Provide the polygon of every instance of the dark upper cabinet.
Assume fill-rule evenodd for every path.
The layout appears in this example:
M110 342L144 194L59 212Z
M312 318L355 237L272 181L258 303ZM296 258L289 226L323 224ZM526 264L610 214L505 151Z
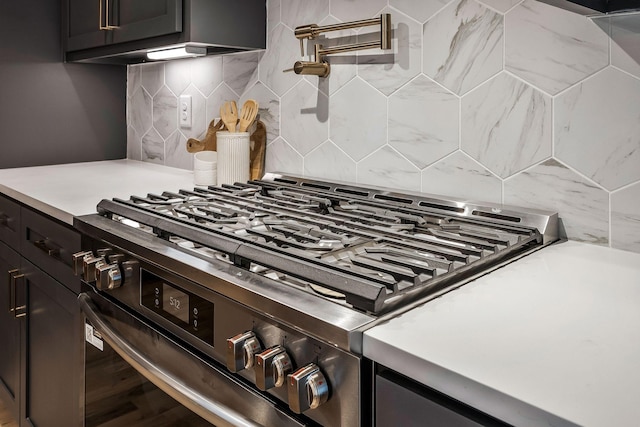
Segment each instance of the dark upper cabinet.
M167 46L189 44L207 48L207 54L225 53L245 50L262 49L266 48L266 0L244 0L240 2L227 0L64 0L63 27L65 46L65 61L74 61L108 63L136 63L146 61L146 51Z

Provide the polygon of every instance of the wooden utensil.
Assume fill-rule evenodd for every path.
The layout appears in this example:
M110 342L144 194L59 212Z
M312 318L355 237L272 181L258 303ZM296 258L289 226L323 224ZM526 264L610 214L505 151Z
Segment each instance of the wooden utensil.
M227 101L221 106L220 113L221 119L224 123L228 130L232 133L236 131L236 126L238 119L238 115L237 106L235 101Z
M205 138L203 140L199 140L194 138L189 138L186 143L188 152L193 153L204 150L211 151L216 151L216 132L223 129L223 121L221 120L215 123L215 119L210 122Z
M257 115L258 111L258 102L252 99L248 99L243 105L241 111L239 125L239 132L245 132L255 119Z

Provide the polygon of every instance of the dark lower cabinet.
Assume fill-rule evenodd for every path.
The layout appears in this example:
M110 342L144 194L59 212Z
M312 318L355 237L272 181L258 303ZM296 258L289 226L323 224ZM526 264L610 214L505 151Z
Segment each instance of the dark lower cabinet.
M21 427L82 427L82 358L84 345L83 322L77 302L78 279L69 279L71 253L78 250L80 243L79 235L69 227L0 195L0 218L10 218L0 222L0 400ZM17 243L6 237L14 235L19 238Z

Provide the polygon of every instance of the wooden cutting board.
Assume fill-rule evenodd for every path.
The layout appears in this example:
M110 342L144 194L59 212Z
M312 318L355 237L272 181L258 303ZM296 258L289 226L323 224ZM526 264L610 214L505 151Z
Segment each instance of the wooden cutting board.
M250 136L250 180L259 179L264 175L264 171L266 150L266 128L263 122L258 120L249 128ZM221 120L216 123L214 118L210 123L204 139L198 140L193 138L187 139L186 148L189 153L194 153L205 150L210 151L217 151L217 146L216 131L226 130L226 128Z

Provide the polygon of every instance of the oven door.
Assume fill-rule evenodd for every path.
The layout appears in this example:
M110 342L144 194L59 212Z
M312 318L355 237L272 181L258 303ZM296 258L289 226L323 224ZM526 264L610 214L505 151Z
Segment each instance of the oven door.
M94 292L81 293L78 300L85 317L85 388L84 399L85 415L84 426L89 427L118 425L135 426L167 426L186 425L195 427L204 426L302 426L306 424L284 411L273 401L246 386L211 361L182 346L176 341Z

